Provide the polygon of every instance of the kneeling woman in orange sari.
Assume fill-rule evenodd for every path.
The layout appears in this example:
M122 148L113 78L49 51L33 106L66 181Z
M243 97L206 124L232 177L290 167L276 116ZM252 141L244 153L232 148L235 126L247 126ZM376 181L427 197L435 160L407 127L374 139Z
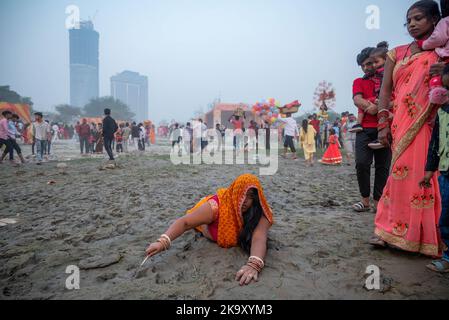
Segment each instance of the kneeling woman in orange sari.
M194 229L201 233L208 239L215 242L222 248L240 247L250 254L248 261L236 274L236 280L242 285L247 285L254 281L258 281L258 277L264 266L264 260L267 249L267 239L268 231L273 223L273 215L264 195L262 187L257 177L248 174L238 177L229 188L218 190L216 195L209 196L203 199L183 217L174 222L158 241L150 245L146 251L147 255L150 257L169 249L172 242L188 230Z

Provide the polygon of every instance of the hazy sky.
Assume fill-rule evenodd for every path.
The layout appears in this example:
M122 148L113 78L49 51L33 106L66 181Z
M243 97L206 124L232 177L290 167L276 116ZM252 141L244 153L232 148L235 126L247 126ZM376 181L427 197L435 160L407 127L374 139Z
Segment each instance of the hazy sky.
M206 111L207 104L220 95L223 102L253 102L273 96L285 104L299 98L307 110L312 109L314 90L321 80L333 82L337 92L337 111L356 111L352 104L352 82L361 72L355 61L356 54L365 46L374 46L382 40L388 40L392 47L412 41L404 26L407 8L416 1L409 0L181 0L0 0L0 85L9 85L22 95L32 97L38 110L51 110L57 104L69 102L69 51L68 32L65 28L65 7L72 4L79 6L83 20L99 11L94 20L95 28L100 34L100 95L110 95L110 76L127 69L149 76L149 101L151 118L157 121L164 119L188 120L201 106ZM365 11L368 5L377 5L380 9L380 30L368 30L364 25L368 15Z

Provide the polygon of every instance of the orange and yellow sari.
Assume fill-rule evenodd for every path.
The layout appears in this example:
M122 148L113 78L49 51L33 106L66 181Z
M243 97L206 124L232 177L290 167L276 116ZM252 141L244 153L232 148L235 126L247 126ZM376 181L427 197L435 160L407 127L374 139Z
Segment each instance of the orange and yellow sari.
M220 189L216 192L219 200L218 213L218 233L217 244L223 248L229 248L238 246L238 238L243 228L242 206L247 194L248 190L253 189L257 189L260 203L265 217L272 224L274 223L272 211L268 204L264 195L263 189L258 178L253 175L247 174L239 176L227 189ZM193 208L187 212L188 215L215 196L209 196L204 198ZM198 231L201 231L199 227Z
M395 62L393 77L394 100L393 105L394 118L391 129L393 140L392 147L393 157L391 174L384 189L383 195L379 203L375 223L375 233L384 241L393 246L409 252L416 252L435 257L440 255L438 224L441 208L441 201L437 177L433 177L431 188L425 189L420 187L419 182L424 178L428 147L430 142L432 129L432 119L437 109L429 102L429 72L431 65L437 62L438 56L432 51L421 52L412 56L410 50L410 46L401 46L389 52L388 56Z

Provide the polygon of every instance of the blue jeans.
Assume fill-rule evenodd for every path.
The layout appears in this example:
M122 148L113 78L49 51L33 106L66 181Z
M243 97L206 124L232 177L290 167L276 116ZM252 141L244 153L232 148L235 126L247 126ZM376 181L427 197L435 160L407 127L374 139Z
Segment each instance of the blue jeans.
M104 146L107 153L109 157L110 161L112 161L114 160L113 151L112 147L113 137L109 137L105 136L104 139Z
M439 182L441 195L442 199L442 211L439 223L439 226L442 240L449 248L449 174L442 174L439 178ZM443 253L443 259L449 262L449 249Z
M35 141L36 149L36 157L39 162L41 162L43 159L44 151L46 150L47 142L46 140L40 140L36 139Z

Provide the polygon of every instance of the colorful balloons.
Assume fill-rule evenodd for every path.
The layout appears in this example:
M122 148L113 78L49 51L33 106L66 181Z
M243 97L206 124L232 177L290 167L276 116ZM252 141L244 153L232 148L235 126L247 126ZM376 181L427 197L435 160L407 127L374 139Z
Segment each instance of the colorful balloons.
M279 108L282 104L274 98L267 98L269 99L264 99L255 103L252 108L253 113L257 116L262 118L266 121L270 122L271 123L275 123L279 117L280 115Z

